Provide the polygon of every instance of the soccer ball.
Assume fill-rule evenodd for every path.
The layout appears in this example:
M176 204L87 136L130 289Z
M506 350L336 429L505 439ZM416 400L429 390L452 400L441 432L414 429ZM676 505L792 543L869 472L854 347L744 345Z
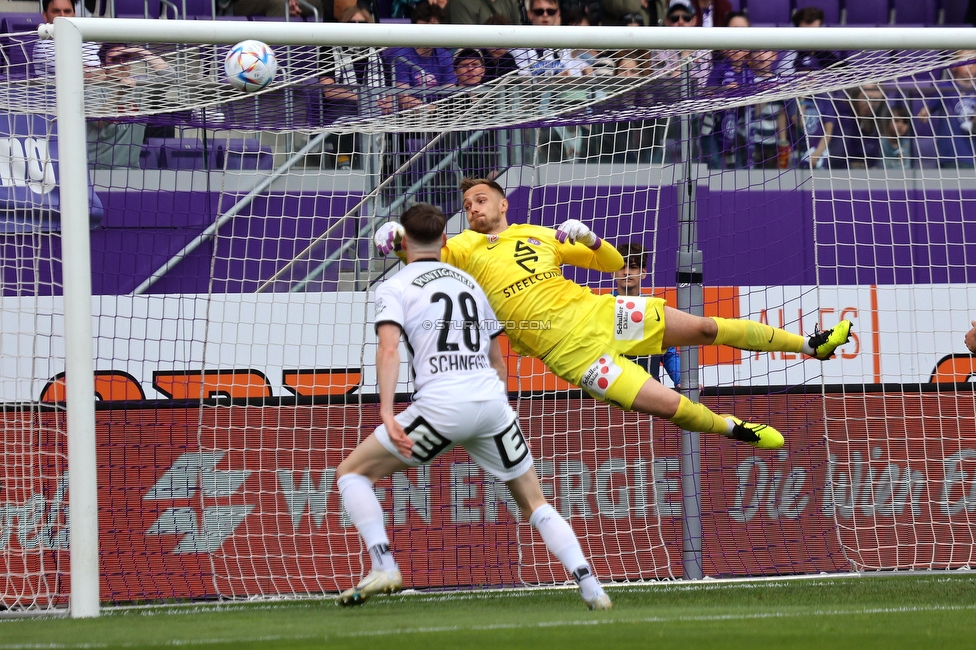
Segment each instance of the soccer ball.
M235 45L226 56L225 63L225 71L228 81L237 88L250 93L264 88L273 80L277 67L277 62L274 54L267 44L256 40L245 40Z

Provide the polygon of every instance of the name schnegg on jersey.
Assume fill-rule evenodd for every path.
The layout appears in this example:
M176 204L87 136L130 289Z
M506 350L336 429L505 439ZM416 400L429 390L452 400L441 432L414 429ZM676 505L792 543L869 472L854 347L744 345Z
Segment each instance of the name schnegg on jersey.
M431 375L457 371L464 371L482 369L488 369L491 367L486 356L479 354L438 354L428 358L428 362L429 370Z

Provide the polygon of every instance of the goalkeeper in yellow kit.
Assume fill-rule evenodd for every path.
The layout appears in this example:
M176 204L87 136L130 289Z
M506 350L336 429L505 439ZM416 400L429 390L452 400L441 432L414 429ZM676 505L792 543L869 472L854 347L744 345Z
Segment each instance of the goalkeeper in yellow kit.
M508 202L500 185L488 179L466 179L462 182L463 204L470 228L450 239L442 250L442 260L471 274L483 288L516 353L541 359L554 374L580 387L595 398L621 407L668 419L684 430L717 433L767 450L784 446L783 435L768 425L746 422L730 415L721 416L652 379L645 369L625 357L659 354L671 346L725 345L748 350L795 352L826 361L849 337L851 322L844 319L833 328L805 337L753 321L694 316L670 307L661 298L599 295L561 276L562 263L609 273L623 267L623 259L613 246L606 243L579 221L570 218L556 229L507 222ZM398 224L388 223L378 229L374 238L379 251L384 255L397 249L402 232Z

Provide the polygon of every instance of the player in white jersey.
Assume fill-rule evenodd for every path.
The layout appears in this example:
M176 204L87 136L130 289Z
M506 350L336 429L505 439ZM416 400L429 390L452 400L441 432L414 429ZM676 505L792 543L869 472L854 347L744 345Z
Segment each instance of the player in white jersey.
M440 251L446 242L444 214L434 206L418 203L400 217L404 232L403 249L409 264L375 290L375 323L378 339L376 362L382 424L353 450L337 469L337 484L347 513L363 539L372 563L370 572L354 587L343 592L336 601L341 605L358 605L378 594L402 590L402 576L391 552L380 505L373 490L373 483L398 471L423 464L460 443L482 468L504 481L522 512L579 585L581 596L590 609L610 609L612 604L593 574L572 528L546 501L529 450L507 397L507 369L496 337L502 331L481 287L467 274L440 261ZM416 391L411 406L394 416L393 401L400 368L399 345L402 334L409 352Z

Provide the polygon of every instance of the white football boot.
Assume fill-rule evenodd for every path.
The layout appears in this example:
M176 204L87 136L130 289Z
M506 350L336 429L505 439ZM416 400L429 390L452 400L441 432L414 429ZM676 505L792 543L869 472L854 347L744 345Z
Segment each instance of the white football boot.
M400 570L396 568L389 571L373 570L360 581L356 586L341 593L336 600L337 604L344 606L362 605L374 595L395 593L403 589L403 582Z
M589 610L608 610L612 609L612 603L607 594L601 589L589 600L584 597L584 600Z

